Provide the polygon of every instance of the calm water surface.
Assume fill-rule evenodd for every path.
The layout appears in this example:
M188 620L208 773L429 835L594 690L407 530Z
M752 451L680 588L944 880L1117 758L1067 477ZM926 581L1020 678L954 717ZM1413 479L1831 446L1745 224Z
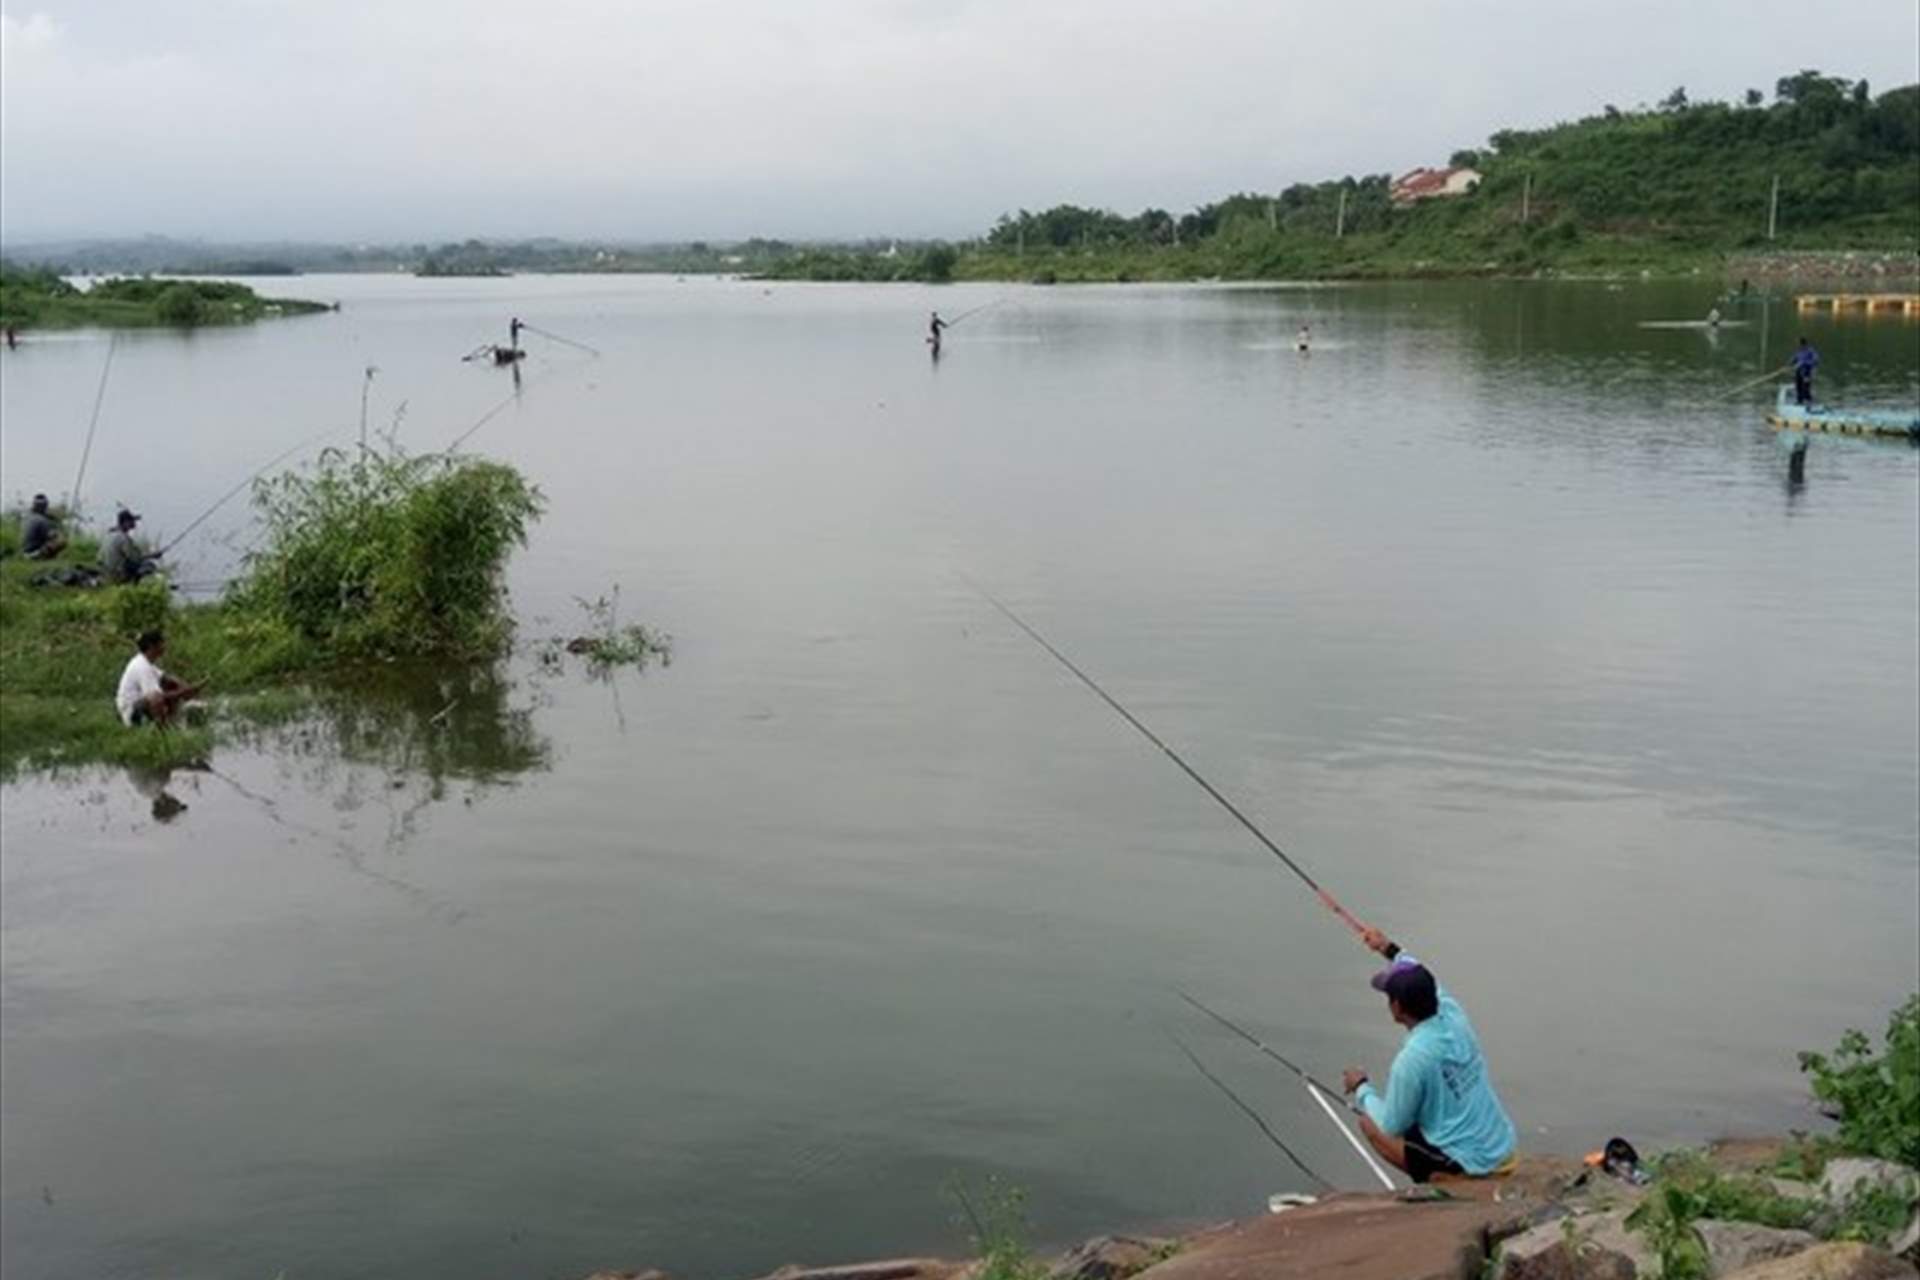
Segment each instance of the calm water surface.
M1301 1180L1170 1046L1175 1027L1331 1179L1357 1188L1365 1172L1297 1087L1182 1008L1173 987L1197 991L1320 1071L1388 1062L1398 1034L1365 984L1370 960L1246 834L961 583L966 572L1000 591L1247 808L1346 901L1425 955L1471 1009L1529 1148L1577 1153L1620 1131L1648 1145L1809 1123L1793 1052L1881 1022L1920 968L1919 455L1905 447L1819 440L1799 491L1753 396L1713 397L1780 362L1797 324L1784 304L1716 336L1639 324L1705 313L1706 286L1422 285L1314 289L853 287L635 278L471 281L314 277L260 285L343 302L340 313L228 331L122 336L85 488L93 508L130 501L164 538L266 459L318 431L351 441L368 364L372 427L439 448L509 396L509 374L458 361L517 315L602 350L598 360L533 334L523 391L467 442L536 478L552 505L511 572L524 650L502 670L383 682L172 780L95 770L0 788L0 1260L9 1276L579 1276L598 1267L658 1265L698 1278L964 1243L948 1180L998 1175L1028 1189L1040 1239L1247 1212ZM4 353L4 496L69 487L107 342L73 333ZM1808 319L1836 399L1912 403L1920 326ZM603 681L532 653L618 585L620 614L674 635L673 663ZM217 584L252 536L236 501L179 548L178 579ZM923 321L990 301L929 361ZM151 816L161 786L190 806L168 823Z

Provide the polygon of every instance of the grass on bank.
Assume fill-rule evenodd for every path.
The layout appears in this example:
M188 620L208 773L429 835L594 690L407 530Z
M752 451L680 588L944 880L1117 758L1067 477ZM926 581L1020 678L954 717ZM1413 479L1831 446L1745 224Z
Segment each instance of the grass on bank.
M129 586L36 586L33 579L64 567L99 563L98 541L78 535L56 561L28 561L19 555L19 514L0 517L0 775L81 763L180 765L206 756L224 719L283 718L298 706L305 681L351 674L356 666L410 660L469 663L498 658L512 638L503 582L504 564L542 508L540 493L511 467L471 457L371 451L325 454L313 466L261 481L254 496L265 537L233 587L219 602L181 604L159 578ZM164 667L188 682L208 684L208 701L185 725L165 731L121 726L112 699L139 632L156 626L168 634Z
M264 298L239 282L138 277L118 277L97 282L83 291L52 271L22 269L0 260L0 325L21 329L83 327L193 327L250 322L266 316L308 314L330 309L323 304L303 300Z

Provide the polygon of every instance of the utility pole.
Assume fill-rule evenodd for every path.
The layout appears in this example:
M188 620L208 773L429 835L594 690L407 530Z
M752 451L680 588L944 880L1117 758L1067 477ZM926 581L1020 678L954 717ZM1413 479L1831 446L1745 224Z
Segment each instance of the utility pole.
M1017 227L1016 258L1024 258L1024 226Z
M1767 238L1770 242L1775 239L1777 227L1777 216L1780 180L1777 172L1773 177L1769 211Z
M1277 206L1275 201L1270 199L1268 203L1268 207L1267 212L1270 231L1277 231Z
M1525 176L1523 191L1523 197L1521 221L1523 225L1528 224L1530 217L1530 197L1532 181L1532 175L1529 171Z
M1344 217L1347 200L1347 191L1343 186L1339 193L1339 199L1336 222L1336 239L1343 238L1344 230Z

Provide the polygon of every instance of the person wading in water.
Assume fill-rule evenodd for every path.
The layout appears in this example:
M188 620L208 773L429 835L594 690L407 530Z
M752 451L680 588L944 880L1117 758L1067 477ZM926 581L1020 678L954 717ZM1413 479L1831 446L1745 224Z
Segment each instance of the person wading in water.
M931 313L928 341L936 349L941 345L943 331L951 326L941 318L936 310Z
M1367 1073L1358 1067L1347 1070L1342 1083L1362 1109L1360 1129L1374 1151L1418 1183L1426 1183L1435 1173L1479 1177L1502 1173L1513 1161L1517 1138L1515 1128L1495 1093L1477 1036L1464 1010L1418 960L1402 951L1377 929L1368 928L1362 940L1391 963L1371 978L1373 988L1387 996L1390 1016L1408 1032L1394 1060L1384 1094L1374 1088Z

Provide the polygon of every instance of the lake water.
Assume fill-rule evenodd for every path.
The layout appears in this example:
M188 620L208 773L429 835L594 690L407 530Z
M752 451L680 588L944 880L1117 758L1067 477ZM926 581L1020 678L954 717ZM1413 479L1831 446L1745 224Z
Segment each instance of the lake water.
M386 681L171 780L94 770L0 788L0 1262L9 1276L580 1276L598 1267L658 1265L693 1278L965 1245L952 1179L1025 1187L1038 1240L1249 1213L1304 1181L1178 1053L1174 1029L1333 1182L1361 1188L1367 1174L1296 1084L1178 1002L1186 987L1319 1072L1387 1064L1399 1037L1366 982L1371 958L1227 815L967 587L965 573L1000 593L1236 800L1339 897L1426 957L1473 1014L1527 1148L1577 1154L1620 1132L1646 1146L1811 1123L1793 1054L1883 1022L1920 971L1920 454L1904 446L1817 439L1800 489L1762 415L1768 391L1715 397L1777 364L1802 329L1824 353L1822 392L1844 403L1912 403L1920 391L1920 325L1749 307L1721 334L1640 325L1705 314L1708 285L1438 284L1313 288L811 286L662 278L306 278L256 285L343 303L339 313L229 330L121 336L84 487L92 511L129 501L165 539L274 454L317 433L353 440L367 365L371 427L437 449L507 401L466 443L525 469L552 503L511 573L523 649L503 670ZM64 333L4 353L4 497L70 487L108 341ZM672 664L601 680L533 653L617 585L620 615L674 636ZM249 539L242 497L180 545L175 576L200 590L224 577ZM516 314L601 356L531 334L524 383L460 358ZM927 312L992 304L955 328L937 365L920 340ZM151 809L162 785L189 808L165 823Z

